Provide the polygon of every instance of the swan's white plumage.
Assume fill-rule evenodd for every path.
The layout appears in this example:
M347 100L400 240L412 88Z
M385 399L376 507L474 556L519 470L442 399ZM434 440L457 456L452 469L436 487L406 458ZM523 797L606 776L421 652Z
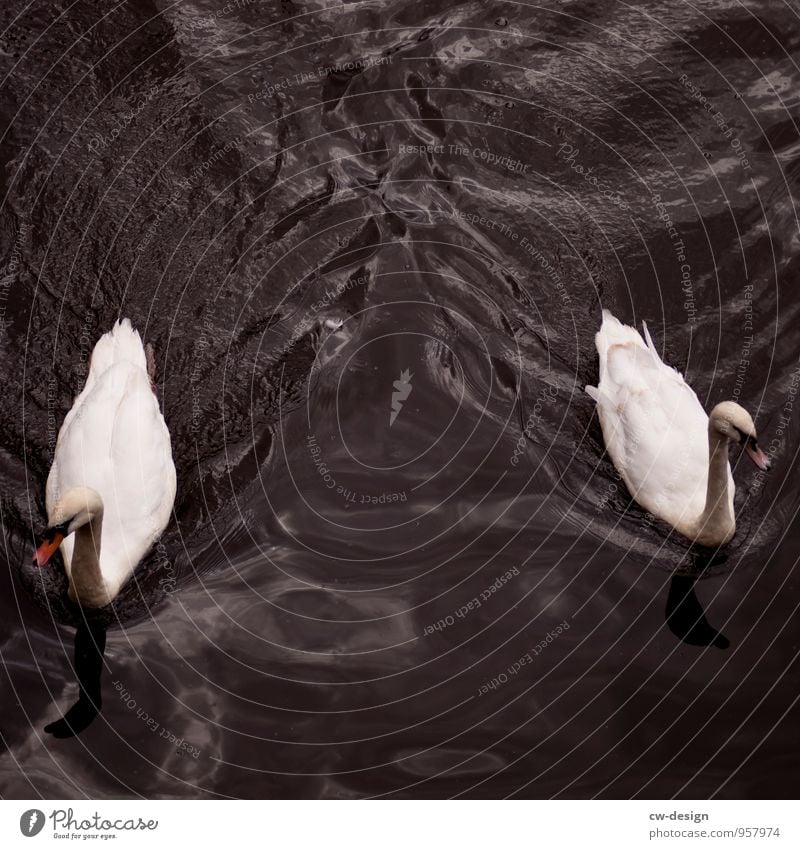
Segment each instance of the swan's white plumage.
M595 338L599 359L599 387L586 386L586 390L595 400L607 450L631 494L639 504L690 537L703 513L706 501L709 465L708 417L694 392L679 372L665 364L658 355L645 325L645 341L635 329L621 323L608 311L604 309L602 325ZM728 495L730 515L733 521L734 483L728 463Z
M51 520L55 505L63 494L74 487L90 487L100 494L104 506L99 564L108 595L113 598L168 523L176 491L176 477L169 434L146 370L146 357L140 335L125 318L98 341L93 352L86 383L67 415L58 436L54 460L46 485L46 507ZM61 547L67 574L70 575L74 539L71 534L63 540Z

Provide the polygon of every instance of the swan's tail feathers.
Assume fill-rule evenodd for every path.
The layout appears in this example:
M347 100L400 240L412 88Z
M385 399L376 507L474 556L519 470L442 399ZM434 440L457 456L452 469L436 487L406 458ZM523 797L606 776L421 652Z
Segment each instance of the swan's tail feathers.
M599 400L599 388L591 385L587 385L585 388L586 393L597 403Z
M91 361L90 374L97 376L103 373L116 363L126 361L146 370L147 366L145 354L140 335L133 327L129 319L126 318L116 322L113 328L99 339L93 351Z
M646 347L641 335L636 329L622 323L607 310L603 310L603 322L595 337L596 346L599 358L601 382L604 374L610 349L617 345L628 346L632 344L644 349Z
M647 345L653 354L657 357L659 356L652 339L648 329L646 321L642 321L643 328L643 332Z
M623 326L621 322L607 309L603 309L602 312L603 319L603 323L609 322L607 323Z

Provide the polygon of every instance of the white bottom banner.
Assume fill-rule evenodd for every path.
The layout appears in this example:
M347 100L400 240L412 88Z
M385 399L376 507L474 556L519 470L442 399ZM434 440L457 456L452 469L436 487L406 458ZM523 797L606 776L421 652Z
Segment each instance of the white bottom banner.
M427 849L432 846L493 847L611 846L622 849L647 846L692 847L800 847L798 804L793 802L753 801L421 801L93 801L47 802L34 800L0 802L0 847L90 841L118 846L175 847L188 840L207 846L211 840L224 841L228 847L305 847L318 844L326 849L374 849Z

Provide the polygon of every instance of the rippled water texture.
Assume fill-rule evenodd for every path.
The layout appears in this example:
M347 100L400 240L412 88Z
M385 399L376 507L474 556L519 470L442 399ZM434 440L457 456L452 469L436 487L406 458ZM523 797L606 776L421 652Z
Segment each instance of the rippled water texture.
M361 797L366 796L757 797L795 794L798 765L797 469L800 326L798 318L798 13L789 2L389 2L57 2L2 6L2 234L0 456L4 557L0 593L0 792L7 797ZM84 379L90 348L119 315L129 316L156 350L159 396L171 431L179 482L174 518L111 611L101 716L79 738L59 741L42 731L77 698L71 650L77 613L66 603L62 573L30 564L33 535L44 527L44 486L58 429ZM706 560L631 503L608 458L585 386L598 378L593 341L603 306L631 324L646 319L665 360L683 371L706 407L732 397L752 411L774 471L736 466L737 538L700 574L688 603L715 639L666 620Z

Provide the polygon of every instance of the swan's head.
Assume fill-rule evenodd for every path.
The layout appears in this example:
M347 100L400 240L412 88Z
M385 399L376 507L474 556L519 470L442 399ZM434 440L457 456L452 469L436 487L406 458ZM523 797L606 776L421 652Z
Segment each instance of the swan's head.
M713 408L709 421L709 429L713 429L716 433L726 438L731 442L742 446L758 468L766 472L770 467L770 462L768 457L758 445L756 430L751 416L745 409L735 402L728 401L719 404Z
M92 521L103 513L103 503L100 495L93 489L86 487L77 487L67 491L56 503L50 512L49 518L51 523L41 536L42 540L35 552L33 559L40 568L46 565L60 545L64 538L82 526Z

